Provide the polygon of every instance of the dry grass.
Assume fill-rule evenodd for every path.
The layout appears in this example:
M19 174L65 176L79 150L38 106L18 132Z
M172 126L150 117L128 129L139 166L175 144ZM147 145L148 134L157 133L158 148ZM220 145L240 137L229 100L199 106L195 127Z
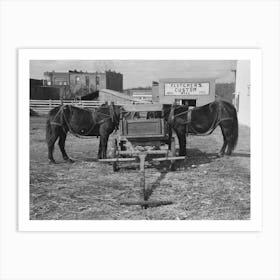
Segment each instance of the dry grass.
M140 220L144 219L163 220L173 219L204 220L224 219L229 220L241 220L250 218L250 138L249 129L241 126L238 146L232 157L217 158L216 154L222 145L222 137L219 128L211 136L203 137L188 137L188 161L177 163L177 171L169 172L165 163L155 165L147 164L146 175L146 182L152 191L150 200L172 200L174 204L153 208L143 209L139 206L121 206L119 201L128 200L139 200L142 194L140 189L138 167L134 164L123 164L120 172L114 173L111 164L96 162L99 138L81 139L68 135L66 142L66 148L69 155L76 160L74 164L64 163L57 145L54 154L59 165L49 165L47 158L47 147L45 143L45 117L31 117L30 147L30 218L42 220L51 219L62 219L66 220L79 219L103 220L122 219Z

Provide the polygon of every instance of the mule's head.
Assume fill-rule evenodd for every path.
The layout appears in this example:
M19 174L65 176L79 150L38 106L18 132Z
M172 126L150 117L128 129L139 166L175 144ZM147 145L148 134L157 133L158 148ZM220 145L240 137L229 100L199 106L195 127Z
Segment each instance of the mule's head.
M99 106L95 112L96 118L98 122L102 121L103 120L110 120L111 125L109 126L113 125L115 127L113 128L118 128L121 113L123 110L122 106L116 105L114 103L108 104L107 101L104 105L103 103L100 107Z
M116 129L118 129L120 120L120 117L123 110L123 107L118 105L116 105L113 103L109 105L110 115L113 123Z
M184 119L187 114L189 108L188 104L182 105L178 105L174 103L175 104L164 104L163 107L164 117L167 122L170 126L173 126L175 121L176 122L179 120L180 123L180 120Z

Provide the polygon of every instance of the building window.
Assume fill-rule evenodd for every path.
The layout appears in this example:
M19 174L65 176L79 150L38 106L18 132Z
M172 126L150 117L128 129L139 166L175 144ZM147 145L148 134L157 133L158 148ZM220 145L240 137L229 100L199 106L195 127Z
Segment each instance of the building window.
M75 84L79 84L80 82L80 76L76 76L75 79Z
M51 81L49 77L46 77L44 81L44 85L50 86L51 85Z
M87 87L89 87L89 76L85 76L86 86Z
M98 76L96 76L96 85L99 85L100 83L100 77Z
M67 80L66 82L65 78L60 77L56 77L55 79L54 77L54 85L58 85L61 86L65 84L66 83L67 85Z
M182 105L182 99L175 99L174 102L176 105Z

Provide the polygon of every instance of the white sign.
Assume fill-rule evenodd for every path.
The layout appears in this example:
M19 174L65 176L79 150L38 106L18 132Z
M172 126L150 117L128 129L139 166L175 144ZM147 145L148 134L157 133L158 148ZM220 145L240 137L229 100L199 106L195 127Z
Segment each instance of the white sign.
M209 93L210 87L210 83L208 82L201 83L185 82L178 82L174 83L165 83L165 89L164 91L165 95L208 95Z

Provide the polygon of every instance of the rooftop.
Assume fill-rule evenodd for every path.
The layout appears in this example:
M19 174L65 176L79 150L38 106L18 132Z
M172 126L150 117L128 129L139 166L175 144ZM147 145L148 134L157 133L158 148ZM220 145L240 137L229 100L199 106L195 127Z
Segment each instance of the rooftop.
M144 101L136 98L133 98L122 93L117 91L106 89L101 89L103 90L99 90L107 94L110 94L120 98L122 98L129 101L134 102L139 102L144 103Z

